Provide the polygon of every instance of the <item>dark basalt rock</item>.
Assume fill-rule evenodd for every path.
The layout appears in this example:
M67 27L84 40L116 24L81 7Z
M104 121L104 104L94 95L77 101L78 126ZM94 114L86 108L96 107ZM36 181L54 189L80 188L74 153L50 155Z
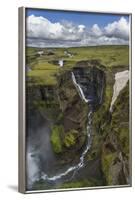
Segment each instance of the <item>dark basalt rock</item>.
M91 104L93 108L93 110L95 110L102 104L103 100L105 84L105 72L100 69L93 65L94 66L88 67L90 66L83 68L85 67L75 67L73 71L76 78L77 83L79 84L83 91L86 98L89 102L89 104Z

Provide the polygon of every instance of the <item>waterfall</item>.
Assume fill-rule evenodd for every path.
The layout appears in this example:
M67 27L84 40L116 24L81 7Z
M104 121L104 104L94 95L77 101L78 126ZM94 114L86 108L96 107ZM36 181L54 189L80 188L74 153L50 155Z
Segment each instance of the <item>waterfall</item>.
M62 67L63 67L64 63L62 59L61 58L58 62L59 66Z
M40 56L42 56L44 52L45 51L39 51L36 53Z
M111 103L110 108L110 112L114 111L113 110L113 106L120 92L126 85L129 79L129 70L124 70L126 71L122 71L115 74L115 82L113 88L113 94Z
M87 130L87 142L85 147L80 157L79 162L79 163L75 165L70 167L65 171L64 172L51 177L50 178L47 174L43 173L42 174L41 178L44 180L49 181L55 181L60 179L66 176L71 172L74 172L74 176L76 172L83 167L84 167L85 164L84 163L85 156L90 148L91 144L91 136L92 128L91 130L92 117L92 113L91 109L90 112L88 114L88 122L86 132ZM86 102L87 103L90 101L86 99L82 89L78 83L76 81L74 73L72 71L72 80L82 100Z
M73 72L71 72L72 76L72 79L75 86L82 100L84 100L87 104L89 101L89 100L85 98L85 96L82 89L78 83L77 84L75 76Z

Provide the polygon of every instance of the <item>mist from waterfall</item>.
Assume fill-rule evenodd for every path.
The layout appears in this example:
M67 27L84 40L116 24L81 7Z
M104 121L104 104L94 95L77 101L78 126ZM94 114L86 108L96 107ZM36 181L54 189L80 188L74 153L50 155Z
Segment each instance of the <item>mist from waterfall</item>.
M53 152L50 140L50 131L51 133L49 122L48 120L44 118L38 113L36 113L34 117L33 116L30 123L30 127L28 130L27 149L26 167L27 169L27 184L28 188L32 188L33 183L36 181L40 179L42 170L43 171L47 171L51 173L51 168L56 159L54 152Z

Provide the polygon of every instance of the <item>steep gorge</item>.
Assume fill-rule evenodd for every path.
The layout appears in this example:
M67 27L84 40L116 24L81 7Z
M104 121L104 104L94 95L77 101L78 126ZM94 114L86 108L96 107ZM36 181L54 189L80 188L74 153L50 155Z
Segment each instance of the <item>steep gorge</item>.
M108 169L106 166L106 144L112 133L111 128L112 117L109 109L113 93L113 87L114 81L113 74L105 69L106 68L96 61L81 61L83 62L78 62L72 71L65 71L61 74L57 75L58 84L55 86L36 86L27 88L27 109L28 107L27 120L29 130L27 130L28 143L31 143L31 138L33 141L32 145L34 150L33 157L34 159L39 158L40 170L36 173L34 181L27 187L34 189L51 188L53 183L53 187L77 187L78 183L84 186L94 186L110 184L117 184L118 181L110 181L110 177L108 178L110 172L111 163L107 160ZM89 122L91 126L91 137L89 149L87 149L86 156L83 157L85 164L81 170L73 178L73 173L74 169L65 175L69 175L65 178L55 183L44 182L47 177L54 177L65 172L73 166L75 169L80 162L80 159L87 145L88 136L87 133L87 128ZM42 138L37 146L35 146L35 142L38 138L38 134L41 130L43 124ZM92 113L92 122L89 117L90 110ZM109 129L111 133L107 133ZM45 144L47 148L43 148ZM93 172L93 168L95 168L95 172ZM38 172L42 170L42 174ZM117 177L117 173L113 174ZM80 96L83 95L83 100ZM40 145L40 150L37 150ZM127 182L125 180L122 184ZM126 160L121 162L127 162ZM46 170L48 173L46 176ZM72 176L72 182L70 181Z

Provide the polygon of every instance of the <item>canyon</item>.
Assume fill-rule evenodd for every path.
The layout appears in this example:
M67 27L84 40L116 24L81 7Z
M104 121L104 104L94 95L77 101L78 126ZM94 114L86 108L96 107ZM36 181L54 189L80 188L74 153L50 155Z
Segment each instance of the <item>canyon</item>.
M77 62L75 66L70 70L64 70L56 75L57 85L38 85L28 86L26 91L27 99L27 136L28 140L27 145L28 152L27 161L27 175L28 177L27 186L29 190L59 188L86 187L111 185L128 184L129 180L129 151L126 147L129 141L128 124L129 126L128 112L124 113L125 117L121 116L121 109L128 110L129 97L128 90L128 77L125 82L119 84L123 85L118 92L114 102L114 93L116 71L112 71L106 70L106 67L96 60L86 60ZM124 94L126 98L124 102L120 100ZM127 74L126 68L125 70L119 72L125 74ZM119 127L119 122L124 125L120 126ZM113 109L111 108L113 104Z

